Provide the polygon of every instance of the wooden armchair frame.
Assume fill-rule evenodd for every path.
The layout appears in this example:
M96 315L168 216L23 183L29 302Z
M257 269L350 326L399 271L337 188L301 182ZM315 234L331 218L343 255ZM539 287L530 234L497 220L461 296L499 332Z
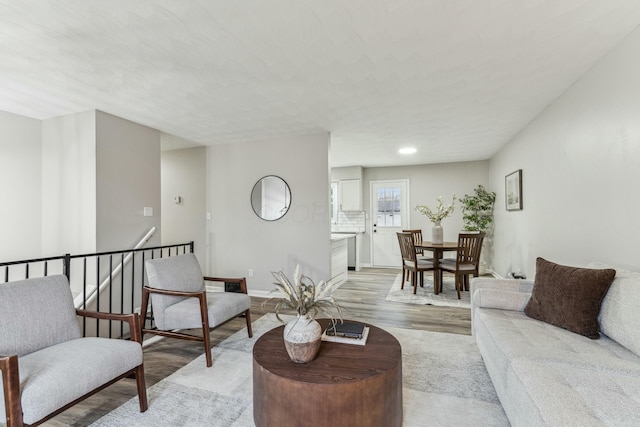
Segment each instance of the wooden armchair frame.
M20 385L19 364L19 357L15 355L4 357L0 355L0 367L3 377L3 387L5 406L7 427L37 426L70 408L81 401L120 380L127 377L135 377L140 407L140 412L148 410L148 404L143 363L62 407L53 412L35 423L27 425L23 423ZM75 309L78 316L127 322L129 326L131 340L142 344L140 329L140 322L138 314L116 314Z
M193 341L198 341L204 343L206 361L206 367L212 367L212 360L210 338L210 332L236 318L232 317L210 329L209 323L206 290L198 292L189 292L161 289L144 286L142 295L141 310L142 325L141 334L147 333L162 336ZM145 327L147 315L150 294L152 293L173 296L198 298L199 302L202 325L202 337L197 336L175 331L166 331ZM247 294L246 278L224 278L208 277L204 276L204 281L232 283L239 284L242 293ZM249 338L253 337L251 323L250 310L248 309L238 315L245 317Z

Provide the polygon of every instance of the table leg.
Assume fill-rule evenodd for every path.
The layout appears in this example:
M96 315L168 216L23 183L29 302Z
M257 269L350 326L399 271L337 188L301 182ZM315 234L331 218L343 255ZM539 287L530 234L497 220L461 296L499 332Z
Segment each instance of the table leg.
M433 260L434 268L433 272L434 276L434 294L438 295L441 290L440 278L439 269L439 260L441 255L439 249L434 249L433 254L434 252L434 262Z

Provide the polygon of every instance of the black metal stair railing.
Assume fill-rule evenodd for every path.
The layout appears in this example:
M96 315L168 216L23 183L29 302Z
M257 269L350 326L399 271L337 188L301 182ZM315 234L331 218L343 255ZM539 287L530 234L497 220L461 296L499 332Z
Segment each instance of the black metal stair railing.
M194 251L194 242L187 243L77 255L68 254L50 257L6 262L0 262L0 283L20 280L35 277L42 277L55 274L65 274L69 280L76 308L122 314L138 312L141 301L142 288L146 282L144 260L172 256ZM123 323L100 319L83 319L81 324L83 336L120 337L128 337L128 331Z

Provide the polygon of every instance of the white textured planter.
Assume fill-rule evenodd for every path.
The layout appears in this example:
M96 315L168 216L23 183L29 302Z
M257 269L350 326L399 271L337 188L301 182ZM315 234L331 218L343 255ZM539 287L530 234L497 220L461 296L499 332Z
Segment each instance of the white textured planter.
M442 244L443 242L443 227L442 227L440 222L435 222L433 226L432 227L432 243L437 244Z
M313 360L316 356L319 350L321 341L322 329L319 323L307 315L303 316L299 316L287 323L284 329L284 339L285 347L292 361L296 363L307 363Z

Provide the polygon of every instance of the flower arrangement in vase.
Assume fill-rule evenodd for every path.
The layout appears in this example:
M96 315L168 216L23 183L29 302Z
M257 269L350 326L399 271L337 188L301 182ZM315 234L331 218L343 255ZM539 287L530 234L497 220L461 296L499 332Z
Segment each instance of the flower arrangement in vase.
M277 319L284 323L280 315L281 310L287 308L293 310L297 313L297 317L286 324L284 331L284 340L287 351L292 361L296 363L307 363L315 358L319 350L322 332L322 328L315 318L318 314L328 315L334 321L337 316L342 321L342 312L340 306L333 296L333 292L339 287L339 283L333 283L322 281L316 284L313 280L301 273L300 266L296 265L292 281L283 271L271 273L277 281L273 284L277 287L270 292L279 292L282 297L276 298L275 311Z
M441 225L441 221L451 215L454 211L456 198L454 193L451 203L445 206L442 196L437 197L437 206L435 210L433 210L427 205L416 205L415 210L424 215L434 224L432 228L432 243L439 244L443 244L443 230Z

